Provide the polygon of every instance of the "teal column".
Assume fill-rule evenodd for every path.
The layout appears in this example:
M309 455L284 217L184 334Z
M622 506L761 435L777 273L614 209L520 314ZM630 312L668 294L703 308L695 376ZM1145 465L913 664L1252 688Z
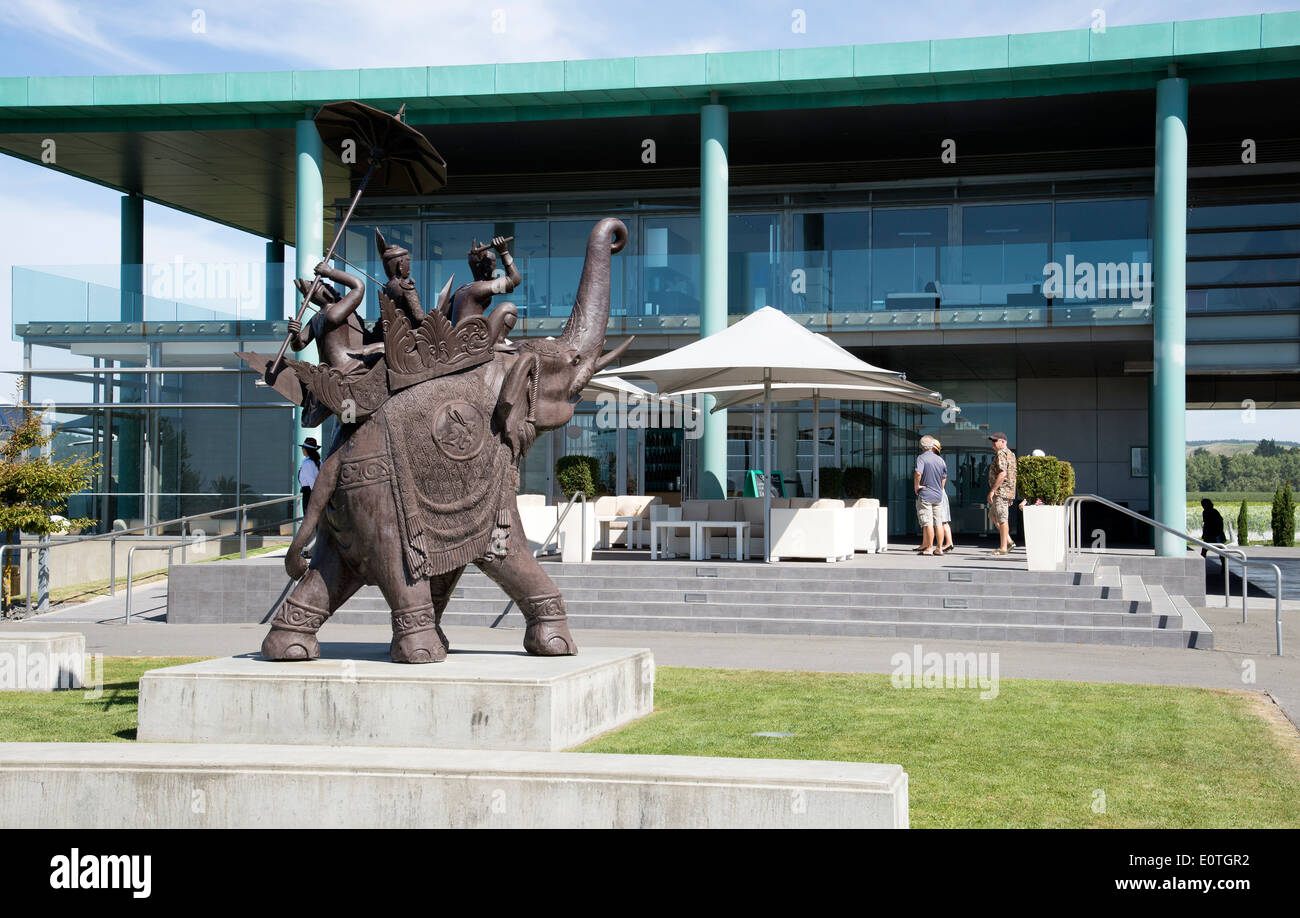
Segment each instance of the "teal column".
M265 245L265 289L264 320L273 322L284 320L284 274L285 244L281 241L268 241Z
M120 211L120 322L142 322L144 317L143 304L144 221L143 212L143 199L134 193L121 197Z
M1185 446L1186 376L1186 249L1188 81L1171 77L1157 82L1156 158L1154 200L1154 366L1151 403L1152 412L1150 454L1154 501L1154 519L1181 532L1186 528L1186 469ZM1166 532L1156 537L1156 554L1167 557L1182 557L1186 552L1186 542Z
M313 270L323 256L324 212L321 139L312 120L308 117L296 123L296 144L297 158L295 223L296 233L296 276L309 281L314 277ZM301 455L299 447L306 436L312 435L321 440L315 429L302 427L302 409L294 409L294 438L291 450L294 473L292 488L295 492L298 488L296 472ZM296 359L307 361L317 361L316 345L314 343L298 353ZM299 515L306 509L299 507Z
M716 103L716 95L713 102L701 108L701 264L702 288L700 324L701 338L727 329L728 259L728 108ZM696 496L701 499L718 499L726 497L727 469L727 411L710 412L716 399L707 395L704 399L700 448L700 477Z

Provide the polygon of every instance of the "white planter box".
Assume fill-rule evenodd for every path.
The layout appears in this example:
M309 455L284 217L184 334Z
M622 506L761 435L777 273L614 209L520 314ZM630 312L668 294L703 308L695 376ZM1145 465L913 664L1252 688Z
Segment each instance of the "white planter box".
M1029 571L1058 571L1065 569L1065 545L1066 523L1065 507L1053 505L1026 505L1024 509L1024 534Z

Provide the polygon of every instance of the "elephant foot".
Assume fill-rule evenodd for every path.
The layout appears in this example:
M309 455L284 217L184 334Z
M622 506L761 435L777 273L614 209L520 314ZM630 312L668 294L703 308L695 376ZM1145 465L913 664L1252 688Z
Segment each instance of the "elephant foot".
M261 652L264 659L273 661L314 660L320 658L320 647L315 634L330 615L330 611L309 606L290 597L278 610L272 620L272 628L263 641Z
M264 639L261 648L262 657L266 660L278 661L314 660L320 658L320 646L315 634L273 628Z
M562 598L557 595L538 597L532 597L518 604L527 624L523 644L525 651L533 655L551 656L562 655L575 655L579 652L576 643L569 630Z
M417 664L442 662L446 659L448 646L435 620L433 608L429 607L392 613L394 635L389 653L393 662Z

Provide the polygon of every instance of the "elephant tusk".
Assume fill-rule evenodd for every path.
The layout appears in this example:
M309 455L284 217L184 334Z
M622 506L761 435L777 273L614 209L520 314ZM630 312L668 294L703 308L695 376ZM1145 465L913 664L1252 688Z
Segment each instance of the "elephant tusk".
M603 370L624 354L636 337L632 336L622 342L612 350L598 357L595 361L594 365L596 373Z

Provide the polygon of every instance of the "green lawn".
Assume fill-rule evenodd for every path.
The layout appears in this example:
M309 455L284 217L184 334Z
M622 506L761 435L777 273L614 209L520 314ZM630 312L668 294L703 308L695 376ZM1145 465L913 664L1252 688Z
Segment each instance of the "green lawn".
M109 742L134 740L137 726L138 682L143 673L149 670L189 663L202 658L184 657L105 657L104 661L102 698L90 699L82 690L66 690L49 693L15 692L0 692L0 742ZM96 676L88 670L84 678L89 686Z
M894 689L888 676L667 668L657 669L655 714L583 746L581 752L796 758L900 763L909 774L911 822L915 827L1254 827L1300 827L1300 737L1286 721L1263 716L1258 695L1173 687L1000 679L997 697L980 701L978 689ZM81 691L0 694L0 741L112 742L135 739L139 677L147 670L190 662L197 658L106 658L103 697L88 700ZM754 738L755 732L791 732L792 738ZM1105 813L1093 812L1098 790L1105 793Z
M662 668L657 671L656 714L580 747L587 752L824 759L901 764L909 774L911 824L917 827L1222 827L1277 826L1300 827L1300 738L1258 715L1256 698L1240 693L1171 687L1001 679L997 698L981 701L976 689L894 689L888 676ZM1096 790L1105 792L1105 814L1093 812ZM760 738L751 733L794 732L794 738Z

